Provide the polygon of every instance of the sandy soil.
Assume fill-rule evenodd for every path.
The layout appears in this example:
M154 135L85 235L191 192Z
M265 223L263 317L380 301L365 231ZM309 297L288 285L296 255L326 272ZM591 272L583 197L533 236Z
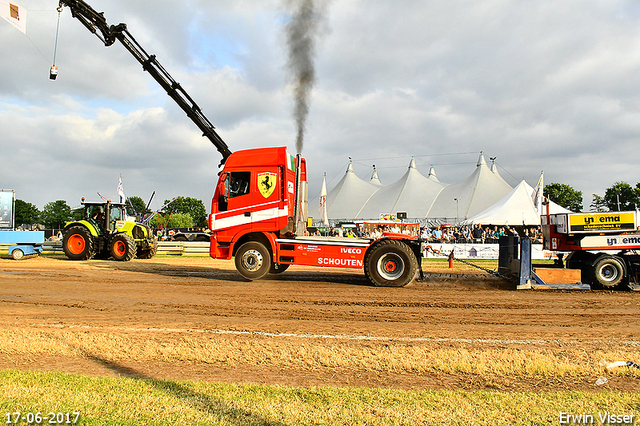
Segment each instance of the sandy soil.
M514 349L536 347L560 352L565 348L634 348L640 334L638 293L599 291L515 291L498 279L483 275L428 274L429 279L401 288L377 288L369 286L361 271L321 268L292 267L281 275L254 282L245 281L235 270L232 263L197 257L168 257L128 262L102 261L74 262L54 255L17 261L0 258L0 330L29 331L65 330L72 333L108 333L115 335L170 339L195 334L244 343L262 339L299 346L310 342L347 342L351 345L380 345L393 344L484 348L490 347ZM594 385L578 379L561 383L540 383L538 379L515 378L511 380L448 374L415 374L405 371L380 373L363 367L343 369L334 367L240 363L199 362L179 363L159 359L153 362L113 361L96 353L70 357L13 353L0 350L0 368L35 369L101 375L264 383L305 386L329 385L384 386L406 388L588 389ZM640 383L636 377L620 377L609 382L612 387L627 390L640 390Z

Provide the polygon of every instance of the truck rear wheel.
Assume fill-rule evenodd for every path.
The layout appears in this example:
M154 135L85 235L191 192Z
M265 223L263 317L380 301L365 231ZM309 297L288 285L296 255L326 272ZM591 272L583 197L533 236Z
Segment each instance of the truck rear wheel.
M607 289L612 289L618 286L623 281L625 273L624 272L625 268L621 260L612 256L603 256L596 261L593 272L598 286Z
M244 278L252 280L262 278L270 271L272 262L270 253L262 243L252 241L243 244L236 253L235 258L235 264L237 269Z
M374 245L367 253L364 260L364 270L367 277L375 286L384 287L401 287L406 285L412 281L415 276L417 269L417 263L416 258L409 246L401 241L393 240L383 240Z
M136 244L132 237L126 234L118 234L113 237L111 241L110 248L111 255L115 260L120 261L128 261L132 260L135 256L137 248L136 249Z
M94 245L93 238L88 229L82 226L72 226L65 231L63 238L63 249L67 257L72 260L90 260L94 253Z

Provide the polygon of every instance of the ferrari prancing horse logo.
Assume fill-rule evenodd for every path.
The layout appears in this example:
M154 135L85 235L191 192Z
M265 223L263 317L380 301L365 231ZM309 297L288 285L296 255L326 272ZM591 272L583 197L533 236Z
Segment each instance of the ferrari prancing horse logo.
M260 192L263 197L267 198L274 192L276 185L276 173L264 172L262 173L258 173L257 178L258 176L258 187Z

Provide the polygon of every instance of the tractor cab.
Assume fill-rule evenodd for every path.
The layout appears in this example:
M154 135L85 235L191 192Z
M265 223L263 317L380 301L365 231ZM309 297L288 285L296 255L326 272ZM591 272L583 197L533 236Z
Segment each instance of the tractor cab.
M116 232L116 222L125 220L125 205L120 203L112 203L109 201L103 203L93 202L83 202L85 209L84 218L93 225L104 233L110 234Z

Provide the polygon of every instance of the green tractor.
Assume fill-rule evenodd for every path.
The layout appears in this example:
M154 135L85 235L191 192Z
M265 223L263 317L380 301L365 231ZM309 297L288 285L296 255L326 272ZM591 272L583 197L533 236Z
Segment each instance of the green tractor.
M155 256L158 248L158 244L149 227L143 224L126 220L125 204L107 201L102 203L92 202L85 202L83 197L84 216L82 220L69 222L65 226L63 232L63 248L67 257L72 260L88 260L92 258L105 259L110 257L119 261L129 261L136 257L143 259L149 259Z

